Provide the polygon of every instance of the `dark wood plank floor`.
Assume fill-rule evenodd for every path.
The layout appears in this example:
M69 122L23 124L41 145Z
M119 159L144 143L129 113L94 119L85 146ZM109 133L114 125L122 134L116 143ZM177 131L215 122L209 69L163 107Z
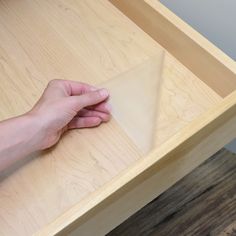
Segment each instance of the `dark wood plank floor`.
M128 219L108 234L108 236L137 236L156 235L160 236L197 235L217 235L221 236L232 235L236 235L236 155L224 149L217 153L192 172L165 192Z

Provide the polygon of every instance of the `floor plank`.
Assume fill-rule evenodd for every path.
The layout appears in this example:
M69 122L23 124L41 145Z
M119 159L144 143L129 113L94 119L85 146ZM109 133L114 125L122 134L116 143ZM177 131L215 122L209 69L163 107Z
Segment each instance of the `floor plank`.
M236 155L224 149L222 149L191 173L185 177L171 188L128 219L108 234L108 236L113 236L120 235L124 236L133 235L138 236L145 235L156 235L160 236L165 235L218 235L222 236L229 235L236 235Z

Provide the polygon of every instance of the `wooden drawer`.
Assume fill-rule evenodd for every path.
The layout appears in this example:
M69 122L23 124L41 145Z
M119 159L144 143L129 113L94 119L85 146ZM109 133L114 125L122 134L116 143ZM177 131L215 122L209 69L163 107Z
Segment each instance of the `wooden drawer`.
M51 0L21 0L8 0L0 2L0 107L0 118L4 119L27 111L36 101L49 81L54 78L77 80L109 88L114 109L112 121L95 129L74 130L65 135L57 146L44 152L34 154L25 161L1 174L0 197L0 235L7 235L104 235L176 182L221 148L236 136L236 63L181 20L156 0L97 0Z

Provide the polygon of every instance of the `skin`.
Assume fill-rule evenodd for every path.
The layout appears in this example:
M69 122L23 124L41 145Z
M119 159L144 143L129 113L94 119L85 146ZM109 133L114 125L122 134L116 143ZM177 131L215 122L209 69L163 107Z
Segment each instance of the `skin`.
M4 170L16 162L24 158L34 152L46 149L56 144L59 140L63 133L71 129L93 127L99 126L102 122L108 122L110 118L110 105L108 104L109 92L105 89L99 89L87 84L65 80L51 80L39 100L31 110L25 114L0 122L0 171Z

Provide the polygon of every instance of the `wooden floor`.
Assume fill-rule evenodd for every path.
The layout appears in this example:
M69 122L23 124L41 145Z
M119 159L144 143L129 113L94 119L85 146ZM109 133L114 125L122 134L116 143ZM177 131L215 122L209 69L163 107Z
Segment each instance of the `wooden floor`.
M233 154L226 150L222 149L208 160L168 190L124 222L107 235L110 236L123 236L156 235L160 236L192 235L218 235L222 236L231 235L236 235L236 154Z

